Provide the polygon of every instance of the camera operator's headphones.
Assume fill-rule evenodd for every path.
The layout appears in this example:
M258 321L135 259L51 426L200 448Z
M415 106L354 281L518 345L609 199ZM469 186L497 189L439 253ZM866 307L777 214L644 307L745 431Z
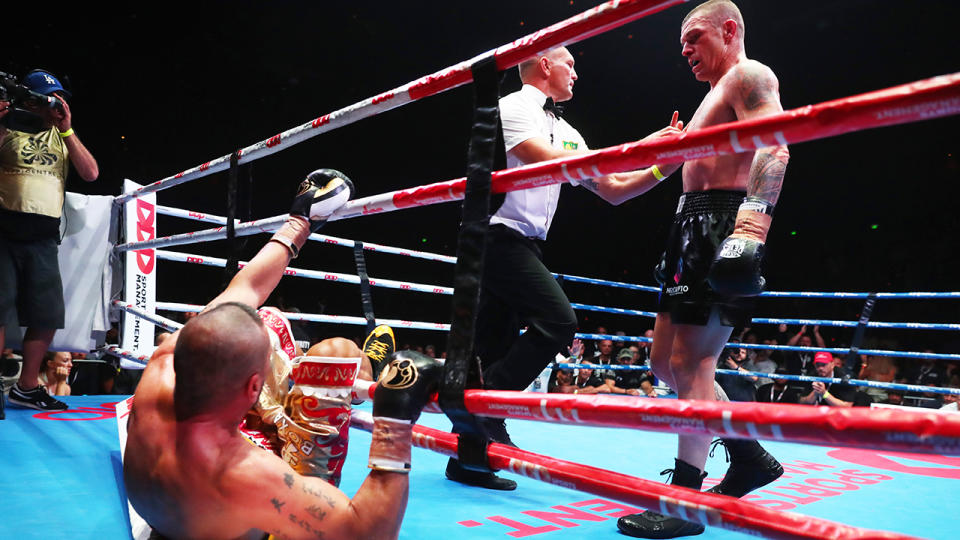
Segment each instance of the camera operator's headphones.
M34 69L22 78L22 83L33 91L45 95L49 95L54 92L60 92L65 99L71 99L72 93L66 90L57 78L47 70L39 69Z

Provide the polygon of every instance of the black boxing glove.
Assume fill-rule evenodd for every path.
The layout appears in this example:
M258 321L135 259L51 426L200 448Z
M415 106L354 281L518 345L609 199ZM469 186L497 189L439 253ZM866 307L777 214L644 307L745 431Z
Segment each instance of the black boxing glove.
M418 418L422 409L439 388L443 368L443 364L435 359L413 351L406 350L395 352L381 374L374 393L373 406L373 416L405 420L414 423Z
M717 293L728 296L756 296L764 290L766 280L761 274L761 266L765 250L764 244L772 219L773 205L754 197L747 197L739 208L733 233L719 245L708 275L708 283Z
M373 399L373 410L374 424L368 462L368 467L377 471L406 474L411 469L411 450L413 426L425 405L439 388L442 374L442 364L437 360L412 351L395 352L381 374Z
M301 184L298 192L291 206L290 215L299 216L310 221L310 232L315 232L325 224L329 216L351 199L354 192L354 186L350 179L342 172L332 169L319 169L308 174Z

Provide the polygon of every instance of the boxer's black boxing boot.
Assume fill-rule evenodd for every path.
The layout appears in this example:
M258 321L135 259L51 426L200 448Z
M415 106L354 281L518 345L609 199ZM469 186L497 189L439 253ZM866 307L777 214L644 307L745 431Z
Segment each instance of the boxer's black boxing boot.
M618 529L625 534L633 537L661 539L698 535L704 532L704 526L700 524L665 515L649 510L639 514L632 514L619 518L617 524ZM664 470L661 474L673 473L671 484L700 491L706 473L679 459L675 459L675 469Z
M782 465L755 440L727 439L718 439L711 450L711 457L717 444L722 444L726 448L730 465L721 482L707 491L714 493L740 498L754 490L772 482L781 476L784 471Z

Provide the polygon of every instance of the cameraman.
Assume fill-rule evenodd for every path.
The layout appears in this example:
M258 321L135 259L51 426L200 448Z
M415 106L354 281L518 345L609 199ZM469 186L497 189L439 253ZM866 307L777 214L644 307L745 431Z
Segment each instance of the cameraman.
M55 77L47 72L36 70L25 76L21 83L31 91L57 99L53 106L26 99L17 105L39 117L40 130L33 134L0 125L0 318L16 307L19 324L27 327L22 346L23 366L19 380L8 395L11 403L40 410L65 410L67 406L46 393L39 385L38 377L41 361L57 329L64 328L64 301L58 261L59 228L69 161L86 182L95 181L99 173L96 161L80 141L72 127L72 115L67 100L70 96ZM0 122L10 113L10 101L0 101ZM5 341L5 328L0 325L0 350Z

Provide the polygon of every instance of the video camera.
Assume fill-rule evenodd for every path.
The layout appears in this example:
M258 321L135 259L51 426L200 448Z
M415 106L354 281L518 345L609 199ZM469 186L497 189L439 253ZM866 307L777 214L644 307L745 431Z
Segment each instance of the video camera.
M26 104L35 107L62 108L62 103L54 97L41 94L33 91L23 84L13 75L0 71L0 101L10 101L10 112L0 120L0 124L7 128L32 134L40 132L43 128L43 120L41 116L21 107Z

